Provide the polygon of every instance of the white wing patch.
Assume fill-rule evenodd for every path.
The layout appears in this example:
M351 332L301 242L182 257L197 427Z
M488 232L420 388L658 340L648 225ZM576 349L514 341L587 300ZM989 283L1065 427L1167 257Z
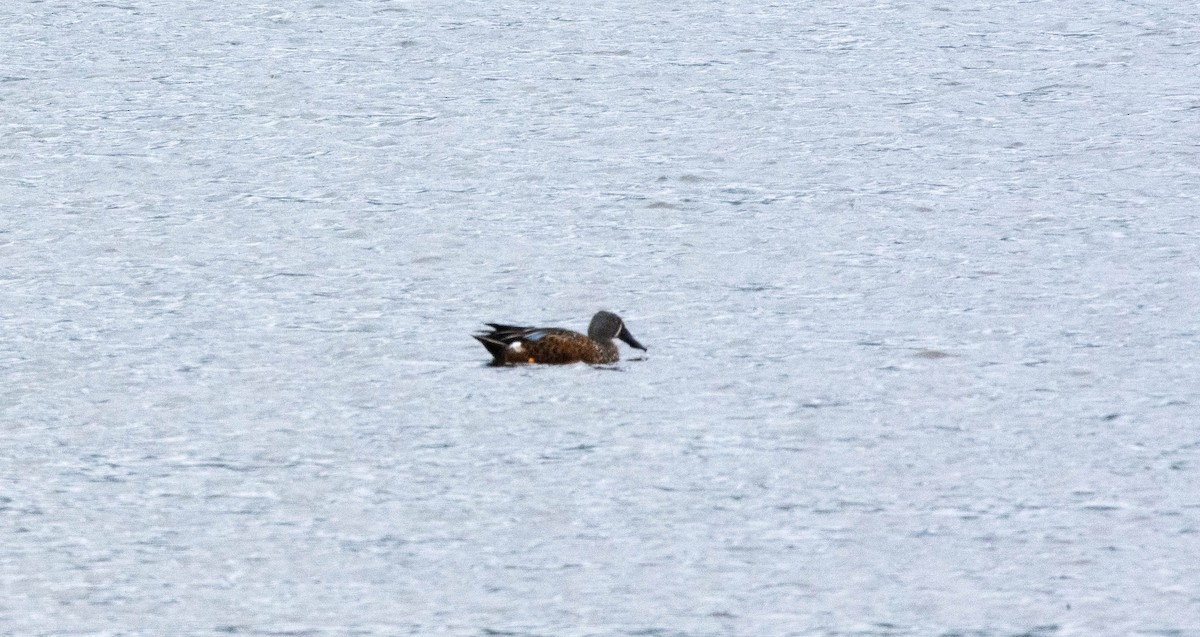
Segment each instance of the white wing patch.
M509 345L509 349L510 349L516 352L520 352L523 351L522 345L521 345L520 341L514 341Z

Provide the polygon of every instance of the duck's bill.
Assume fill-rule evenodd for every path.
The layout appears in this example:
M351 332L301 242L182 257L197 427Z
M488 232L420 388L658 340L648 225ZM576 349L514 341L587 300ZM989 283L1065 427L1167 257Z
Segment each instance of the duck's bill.
M618 338L628 344L629 346L646 351L646 347L639 343L636 339L627 329L623 327L618 335Z

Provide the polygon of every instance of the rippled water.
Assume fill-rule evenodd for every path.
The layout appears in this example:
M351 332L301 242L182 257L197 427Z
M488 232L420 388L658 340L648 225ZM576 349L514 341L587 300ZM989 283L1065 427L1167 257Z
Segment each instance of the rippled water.
M172 0L87 3L14 1L0 12L0 634L21 635L961 635L1200 635L1200 258L1200 10L1186 3L1097 1L681 3L318 2L193 3ZM496 369L469 335L483 320L582 328L599 308L617 311L650 352L616 366Z

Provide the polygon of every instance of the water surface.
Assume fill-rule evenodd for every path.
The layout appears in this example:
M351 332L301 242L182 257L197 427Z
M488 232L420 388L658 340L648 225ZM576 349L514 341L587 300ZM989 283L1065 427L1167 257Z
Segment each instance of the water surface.
M0 10L0 619L0 633L27 635L964 635L1200 635L1200 351L1197 240L1200 191L1200 11L1183 3L1074 0L927 5L887 2L678 3L290 2L235 4L150 0L125 3L19 2ZM650 351L615 367L493 369L469 333L485 321L584 328L596 309L616 310Z

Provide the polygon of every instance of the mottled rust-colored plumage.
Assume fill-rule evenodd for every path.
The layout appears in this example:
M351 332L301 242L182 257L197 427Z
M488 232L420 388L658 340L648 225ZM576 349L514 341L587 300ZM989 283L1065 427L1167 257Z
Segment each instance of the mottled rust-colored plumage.
M487 323L491 331L473 335L493 356L493 365L524 364L528 363L547 364L565 364L579 362L591 364L607 364L619 361L619 351L613 339L617 337L633 347L646 350L628 331L619 317L611 312L601 311L594 316L589 327L588 335L560 328L539 328Z

